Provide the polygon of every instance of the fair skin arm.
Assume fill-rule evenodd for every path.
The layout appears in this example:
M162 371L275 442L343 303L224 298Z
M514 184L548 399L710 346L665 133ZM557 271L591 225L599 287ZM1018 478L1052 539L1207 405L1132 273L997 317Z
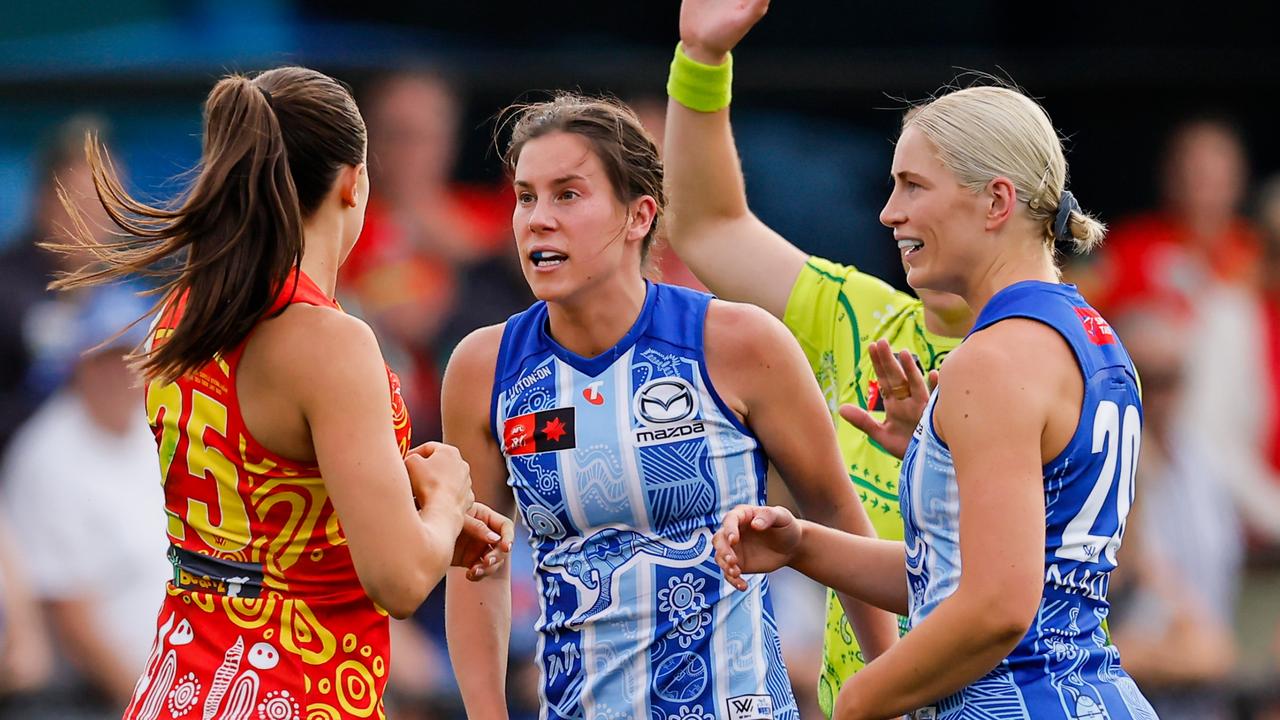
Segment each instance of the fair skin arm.
M667 239L679 256L706 286L722 298L756 304L779 318L783 317L791 290L808 256L762 222L748 209L745 187L727 108L713 113L696 112L671 99L668 105L664 148L665 178L669 205L666 223ZM716 65L723 63L727 53L764 14L769 2L759 0L724 2L685 0L681 6L680 31L686 54L700 62Z
M739 563L756 571L770 571L788 562L779 547L796 551L789 564L821 584L837 590L846 606L855 597L864 599L872 605L904 616L908 611L907 588L903 543L861 537L793 518L784 508L753 508L744 506L731 512L717 536L719 561L734 585L744 590ZM893 353L887 341L881 340L867 346L876 374L881 383L886 413L883 423L864 410L848 404L841 407L841 416L901 458L927 403L929 388L936 387L938 371L930 371L928 384L908 352ZM748 548L739 543L740 526L748 532L770 529L780 537L770 541L779 546ZM909 394L900 398L885 391L886 387L907 388ZM825 562L824 557L840 557L840 563ZM756 556L748 560L738 558L749 552Z
M722 397L753 431L770 460L779 471L803 513L817 523L865 538L875 538L874 528L847 479L825 402L800 348L780 321L755 306L712 300L706 320L706 354L708 370ZM859 641L870 658L884 652L897 638L895 618L866 603L841 598Z
M488 571L475 583L463 582L453 569L446 585L446 625L450 655L468 717L476 719L507 718L505 683L511 620L510 566L506 563L492 572ZM475 491L479 499L509 515L514 501L506 484L507 468L489 425L489 404L503 326L492 326L475 331L461 342L452 355L443 381L442 412L445 440L457 446L470 463ZM508 527L504 540L509 548L512 534Z
M736 508L727 515L714 539L717 561L730 583L740 590L748 588L741 576L745 573L770 572L787 564L819 583L835 590L843 597L858 598L881 609L901 615L908 613L907 583L903 542L855 535L796 518L784 506L762 507L744 505Z
M935 410L935 423L952 450L960 497L961 579L956 591L905 637L846 683L837 699L835 717L843 720L895 717L953 693L991 670L1023 638L1038 605L1043 582L1044 510L1042 464L1062 450L1073 431L1083 387L1069 350L1051 329L1032 322L1012 320L984 331L952 354L942 372L945 391ZM789 563L823 583L870 602L896 601L895 610L906 610L902 544L846 536L793 518L781 508L738 508L717 534L717 550L726 549L725 573L731 577ZM882 594L890 573L903 590L897 599ZM841 558L841 574L825 570L833 557ZM1001 443L991 444L990 428L1001 427ZM1074 407L1063 399L1073 392L1077 395Z
M265 445L274 450L294 442L304 454L310 445L347 538L357 574L370 597L397 619L409 616L445 574L472 500L467 468L454 449L434 443L402 460L390 420L392 409L384 363L372 331L362 321L332 309L294 305L278 318L264 322L251 340L241 365L240 396L257 399L257 405L245 403L246 422ZM278 437L289 426L303 428L291 438ZM271 388L271 393L253 392L259 386ZM415 512L415 495L422 507Z
M936 427L952 451L960 503L959 528L962 573L957 589L890 651L851 679L837 698L835 717L845 719L892 717L938 700L981 678L1009 654L1025 634L1037 610L1043 585L1044 521L1043 461L1064 448L1076 424L1064 419L1071 406L1063 400L1073 385L1079 395L1083 390L1071 351L1052 329L1031 321L1003 321L973 337L950 357L942 372L944 393L935 407ZM992 442L992 428L999 428L999 442Z

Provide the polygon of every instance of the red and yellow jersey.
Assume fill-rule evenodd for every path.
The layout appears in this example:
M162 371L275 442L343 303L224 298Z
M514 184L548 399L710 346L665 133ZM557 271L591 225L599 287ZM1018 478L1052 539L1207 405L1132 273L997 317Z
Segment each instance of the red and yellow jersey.
M317 465L282 457L261 446L245 426L236 387L236 374L246 343L173 382L150 381L145 389L146 409L157 443L174 573L158 622L157 640L126 717L153 720L160 717L241 718L255 717L320 719L384 717L381 701L389 656L387 615L367 597L357 576L343 532ZM292 303L341 308L301 272L282 289L268 317ZM409 447L410 425L396 375L388 369L394 429L403 454ZM181 317L182 301L164 311L154 330L153 343L163 343Z

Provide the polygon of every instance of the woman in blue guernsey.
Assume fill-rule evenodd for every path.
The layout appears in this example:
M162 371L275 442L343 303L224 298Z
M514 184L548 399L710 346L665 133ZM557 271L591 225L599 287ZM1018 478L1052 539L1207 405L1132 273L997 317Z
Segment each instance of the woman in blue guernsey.
M1123 669L1104 629L1109 574L1114 568L1133 494L1142 416L1136 376L1128 354L1107 323L1071 285L1061 284L1053 253L1057 242L1085 252L1100 241L1105 228L1083 212L1066 188L1067 170L1061 143L1044 109L1012 88L974 87L942 95L907 114L892 166L893 191L880 216L903 254L912 287L957 294L979 312L973 329L940 370L939 382L906 450L899 483L906 543L859 538L798 520L782 508L739 508L730 513L716 539L718 561L737 588L750 587L745 575L789 564L842 593L909 616L910 632L850 679L836 698L835 719L896 718L908 712L915 719L1147 719L1156 715ZM902 376L879 378L891 385L907 382Z
M846 479L827 408L802 352L783 325L764 310L645 280L642 269L663 208L662 168L655 146L629 108L611 101L564 94L517 110L506 156L516 196L512 227L525 276L539 302L501 325L480 329L461 342L449 364L443 391L444 433L470 463L476 497L509 508L512 498L531 533L541 607L538 625L542 717L674 720L797 718L765 578L754 579L742 594L733 592L712 558L712 536L726 513L739 504L764 502L766 468L774 463L807 516L845 531L871 536L870 521ZM505 566L479 583L448 583L447 618L451 652L469 718L506 717L505 695L492 679L504 676L509 625L509 580ZM855 628L871 636L893 638L889 614L860 605L850 608Z

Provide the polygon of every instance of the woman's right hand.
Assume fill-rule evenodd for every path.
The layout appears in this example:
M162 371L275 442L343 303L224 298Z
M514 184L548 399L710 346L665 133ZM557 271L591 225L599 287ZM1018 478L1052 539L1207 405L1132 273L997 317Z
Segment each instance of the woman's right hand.
M679 25L681 39L687 56L699 62L714 65L722 64L725 56L766 13L769 5L769 0L683 0L681 7Z
M467 568L466 576L468 580L475 581L498 570L510 552L514 536L514 525L512 520L479 502L474 502L464 519L464 524L456 542L451 563L453 567Z
M742 575L751 573L770 572L790 563L799 547L803 536L803 528L791 512L784 507L776 506L771 507L740 505L727 514L713 540L716 561L728 582L740 591L746 591L748 586Z
M430 511L447 511L451 517L456 517L459 529L475 498L472 489L469 464L464 460L456 447L438 442L428 442L413 449L405 460L415 501L423 517Z

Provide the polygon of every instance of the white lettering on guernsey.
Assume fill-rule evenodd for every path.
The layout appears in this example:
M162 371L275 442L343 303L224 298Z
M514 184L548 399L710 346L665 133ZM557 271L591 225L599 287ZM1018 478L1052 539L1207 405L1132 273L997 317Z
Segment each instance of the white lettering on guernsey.
M530 373L518 379L511 387L509 391L512 395L517 395L542 380L550 377L551 373L550 369L545 365L537 368Z
M1064 577L1060 564L1054 563L1047 567L1045 579L1045 583L1073 593L1078 593L1095 600L1105 601L1109 582L1109 573L1098 573L1078 565L1071 569Z

